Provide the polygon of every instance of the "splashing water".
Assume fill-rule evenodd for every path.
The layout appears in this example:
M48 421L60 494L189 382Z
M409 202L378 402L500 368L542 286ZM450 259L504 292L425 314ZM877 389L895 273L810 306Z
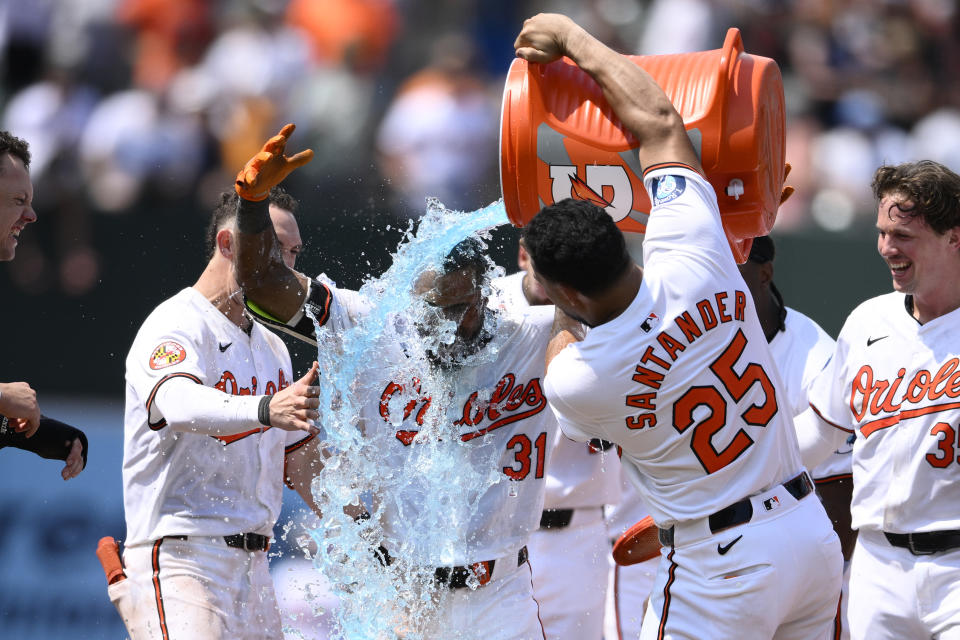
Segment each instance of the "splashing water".
M477 500L490 486L507 480L498 467L500 451L482 436L464 443L459 436L458 420L467 400L480 389L492 390L490 382L479 379L482 364L496 360L501 344L496 332L498 317L489 311L483 326L493 337L483 348L436 367L436 354L455 341L456 322L436 322L426 337L415 326L432 311L421 298L412 293L413 284L424 269L437 269L451 249L467 236L481 236L508 221L502 201L468 214L446 210L438 201L431 201L415 233L410 226L387 273L366 282L359 291L368 306L364 315L343 327L331 322L317 330L324 446L332 454L312 485L312 493L325 514L319 527L309 531L318 548L313 564L334 586L340 601L337 635L346 639L425 638L421 630L450 591L436 584L434 569L470 561L470 532L477 527ZM344 513L343 506L363 501L372 517L356 520ZM493 277L503 272L487 258L487 275ZM397 446L402 433L409 445ZM389 563L382 549L389 549ZM490 294L488 280L483 293Z

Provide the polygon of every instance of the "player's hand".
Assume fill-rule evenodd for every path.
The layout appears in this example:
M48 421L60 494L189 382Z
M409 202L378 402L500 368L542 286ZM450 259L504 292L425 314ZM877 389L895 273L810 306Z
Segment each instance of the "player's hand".
M39 427L41 415L35 392L26 382L16 382L12 383L0 383L0 415L6 416L16 432L24 432L27 438L32 437Z
M72 441L72 445L68 440L65 444L70 445L70 451L67 456L65 466L61 472L62 477L65 481L77 476L84 469L83 450L83 446L80 438L76 438Z
M312 384L317 379L319 368L318 363L314 362L309 371L295 383L276 393L271 400L269 405L270 415L270 425L288 431L304 431L314 435L320 431L313 422L319 418L318 408L320 403L319 398L320 387Z
M530 62L543 63L549 63L568 53L569 38L579 27L569 17L558 14L539 14L526 20L520 33L516 39L514 45L516 55Z
M237 175L235 189L242 198L253 201L261 201L268 197L271 188L279 184L294 170L312 160L314 151L307 149L289 157L284 155L285 145L296 126L288 123L279 133L268 140L254 157L250 159Z

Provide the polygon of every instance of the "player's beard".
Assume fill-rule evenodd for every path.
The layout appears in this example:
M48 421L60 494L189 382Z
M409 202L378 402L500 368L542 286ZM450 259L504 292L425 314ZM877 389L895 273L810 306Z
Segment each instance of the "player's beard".
M485 309L483 324L477 333L472 338L463 338L458 336L450 345L438 344L435 349L429 348L425 350L426 357L434 368L446 371L457 369L469 364L471 359L483 349L493 339L493 333L489 328L493 323L494 315L489 309Z

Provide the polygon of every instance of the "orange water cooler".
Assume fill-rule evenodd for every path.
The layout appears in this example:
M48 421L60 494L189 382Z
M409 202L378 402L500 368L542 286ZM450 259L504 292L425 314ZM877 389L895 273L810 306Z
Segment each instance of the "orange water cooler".
M589 200L605 208L624 232L644 233L651 206L642 182L642 172L636 152L637 140L621 126L594 80L566 58L541 66L517 58L509 69L502 105L500 149L501 184L507 213L513 225L523 226L544 206L569 197ZM680 113L708 178L717 194L723 225L737 262L746 261L753 238L772 230L784 183L785 123L783 84L778 65L771 59L745 53L738 28L729 29L722 49L693 53L653 56L629 56L658 82Z

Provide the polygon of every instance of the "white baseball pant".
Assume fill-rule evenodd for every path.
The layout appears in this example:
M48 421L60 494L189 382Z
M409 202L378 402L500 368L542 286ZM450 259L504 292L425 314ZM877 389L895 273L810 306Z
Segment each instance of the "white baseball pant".
M682 524L675 529L674 546L661 549L661 561L640 634L641 640L741 640L748 638L771 640L827 640L833 630L840 595L843 563L839 540L822 506L812 492L798 501L780 485L750 498L752 517L745 523L712 533L707 518Z
M580 640L600 640L603 636L603 616L607 587L610 550L602 506L574 509L570 524L561 528L539 529L533 533L529 547L534 592L547 640L562 640L572 638Z
M901 640L907 638L919 638L941 640L960 640L960 548L928 555L913 555L909 549L892 546L880 531L861 528L851 563L850 596L848 614L851 640Z
M266 553L228 547L222 537L191 537L187 539L165 538L150 544L127 547L122 555L127 579L109 586L108 591L127 627L131 640L186 640L196 638L207 640L258 640L283 638L281 623Z

